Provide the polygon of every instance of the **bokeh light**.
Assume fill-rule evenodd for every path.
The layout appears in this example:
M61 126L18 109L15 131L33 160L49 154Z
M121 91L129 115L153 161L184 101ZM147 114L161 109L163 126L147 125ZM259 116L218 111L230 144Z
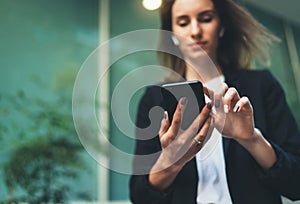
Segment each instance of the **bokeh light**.
M154 10L158 9L161 5L162 4L162 0L143 0L143 3L142 1L144 8L146 8L148 10Z

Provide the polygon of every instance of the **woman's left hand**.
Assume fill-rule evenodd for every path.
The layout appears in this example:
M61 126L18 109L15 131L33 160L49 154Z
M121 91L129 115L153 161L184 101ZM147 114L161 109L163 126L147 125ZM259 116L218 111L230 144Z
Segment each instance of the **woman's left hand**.
M255 128L254 120L253 111L252 105L247 97L240 97L236 89L234 88L228 88L225 83L221 92L217 94L208 94L211 96L213 95L214 106L212 112L212 117L214 126L221 132L223 136L234 139L240 144L249 152L262 168L267 169L273 166L277 159L275 152L272 146L263 136L259 129Z
M253 115L253 109L251 103L247 97L240 97L236 89L234 88L228 88L225 83L223 89L219 94L214 94L213 98L214 102L214 109L215 109L212 113L212 117L214 122L214 126L221 132L223 136L237 140L244 141L250 141L254 140L254 131L255 129Z

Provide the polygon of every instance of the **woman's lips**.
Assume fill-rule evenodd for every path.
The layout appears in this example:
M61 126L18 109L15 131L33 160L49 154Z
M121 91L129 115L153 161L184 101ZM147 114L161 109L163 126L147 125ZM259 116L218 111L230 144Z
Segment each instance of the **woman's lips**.
M188 45L194 49L200 49L198 48L204 49L206 42L194 42L196 43L192 43Z

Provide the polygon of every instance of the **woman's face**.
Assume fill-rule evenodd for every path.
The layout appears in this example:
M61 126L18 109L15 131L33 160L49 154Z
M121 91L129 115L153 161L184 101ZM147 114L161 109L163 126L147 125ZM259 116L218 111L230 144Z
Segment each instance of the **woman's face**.
M213 2L210 0L175 0L172 9L172 30L177 38L179 42L179 46L185 57L190 57L188 58L194 59L205 55L204 50L215 63L216 61L216 57L220 28L220 20L218 15L215 10Z

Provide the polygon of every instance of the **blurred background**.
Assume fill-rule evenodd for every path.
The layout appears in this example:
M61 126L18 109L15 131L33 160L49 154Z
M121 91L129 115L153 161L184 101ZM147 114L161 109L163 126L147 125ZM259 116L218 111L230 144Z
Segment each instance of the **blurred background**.
M103 42L124 33L135 30L151 28L158 29L160 25L157 10L147 10L143 5L141 0L0 0L0 139L0 203L9 203L21 201L36 203L46 202L99 203L129 203L128 190L129 176L109 170L99 165L85 150L79 140L73 124L72 111L72 94L75 78L82 65L89 55ZM257 65L256 69L269 69L279 81L284 88L288 102L299 125L300 123L300 38L299 1L295 0L282 1L278 0L239 0L260 22L283 41L273 46L272 53L272 63L270 67L264 67ZM124 75L140 66L145 66L156 60L152 57L137 55L130 56L115 63L109 72L105 87L109 97L100 94L100 98L105 96L106 105L100 107L105 108L108 129L107 133L111 143L125 150L129 153L133 153L134 141L121 133L115 125L109 110L109 101L114 88ZM131 104L130 111L133 121L135 117L136 105L141 94L139 92ZM284 198L284 203L292 203ZM106 161L113 165L113 161Z

